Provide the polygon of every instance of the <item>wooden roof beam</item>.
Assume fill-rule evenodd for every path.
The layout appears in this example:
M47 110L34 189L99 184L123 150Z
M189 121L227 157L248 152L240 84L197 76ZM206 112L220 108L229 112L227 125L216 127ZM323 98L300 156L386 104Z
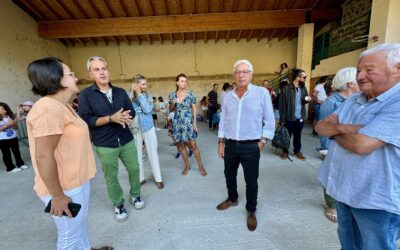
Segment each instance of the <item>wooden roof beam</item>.
M226 44L230 39L230 30L228 30L227 33L225 40Z
M183 32L182 31L181 36L182 42L185 43L186 41L185 40L185 36Z
M223 12L224 8L224 0L220 0L219 7L218 8L219 12Z
M167 0L163 0L162 2L163 2L165 7L166 15L169 15L169 11L168 7Z
M236 40L238 43L241 38L242 30L239 30L239 32L237 36Z
M252 38L252 36L254 31L252 28L252 31L251 29L247 38L247 42L249 42Z
M191 32L220 31L229 30L254 29L279 28L284 28L297 27L305 23L306 15L306 10L291 10L283 11L280 10L276 11L265 11L226 13L215 13L188 15L155 16L110 18L89 19L50 21L38 21L38 34L43 38L63 38L86 37L111 36L131 35L156 34Z
M266 30L264 28L259 35L257 39L258 42L262 39L264 34Z
M316 9L311 11L311 22L331 21L333 21L338 20L341 16L341 10L339 9Z
M149 0L149 3L151 11L153 16L156 15L155 9L153 4L151 0Z
M272 40L278 29L274 29L270 35L268 37L268 41Z
M153 44L153 42L150 36L151 35L146 35L146 37L150 44Z
M139 16L142 16L142 14L138 5L137 1L135 0L132 1L132 2L135 7L136 10Z
M278 39L278 41L280 41L284 39L286 34L287 34L287 33L289 29L287 27L280 35Z
M39 9L38 10L35 6L34 7L30 1L22 0L20 0L20 5L24 5L30 11L27 13L33 13L34 16L38 17L38 20L42 20L46 19L46 15Z

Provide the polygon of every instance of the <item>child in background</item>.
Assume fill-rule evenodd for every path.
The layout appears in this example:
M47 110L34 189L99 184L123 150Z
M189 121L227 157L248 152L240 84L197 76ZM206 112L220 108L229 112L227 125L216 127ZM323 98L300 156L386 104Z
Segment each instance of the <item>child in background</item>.
M31 101L26 101L19 105L18 104L17 115L17 119L18 121L23 120L25 120L28 114L34 103Z
M217 110L215 114L213 116L212 123L215 124L216 128L218 128L219 123L221 115L221 106L219 103L217 106Z
M3 157L3 161L8 173L14 173L29 168L23 161L20 153L19 146L16 129L19 127L14 119L13 113L8 105L5 103L0 102L0 147ZM11 152L12 152L16 161L16 167L12 160Z

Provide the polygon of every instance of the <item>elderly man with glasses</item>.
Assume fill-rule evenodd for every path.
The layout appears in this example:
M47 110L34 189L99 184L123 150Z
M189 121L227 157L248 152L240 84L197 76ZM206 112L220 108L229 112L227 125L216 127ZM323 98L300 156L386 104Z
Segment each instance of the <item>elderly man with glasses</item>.
M308 96L307 88L305 86L305 82L307 77L305 71L301 69L293 69L292 74L293 79L292 83L287 84L281 91L280 101L279 105L280 119L280 124L286 126L291 137L293 134L293 150L294 154L298 159L302 160L306 159L301 152L301 135L304 124L304 120L306 117L306 111L305 104L309 102L312 98ZM288 159L288 150L284 150L280 158L284 160Z
M228 198L217 206L217 210L224 210L232 206L238 205L237 179L238 164L242 164L246 186L246 209L248 213L247 218L247 226L250 231L254 231L257 226L257 222L255 214L257 203L260 152L264 147L268 139L272 139L275 131L275 123L274 116L270 94L265 88L251 84L253 73L253 65L247 60L239 60L234 65L234 75L237 86L234 90L227 93L224 98L219 126L218 137L218 154L220 158L224 158L224 171L228 193Z

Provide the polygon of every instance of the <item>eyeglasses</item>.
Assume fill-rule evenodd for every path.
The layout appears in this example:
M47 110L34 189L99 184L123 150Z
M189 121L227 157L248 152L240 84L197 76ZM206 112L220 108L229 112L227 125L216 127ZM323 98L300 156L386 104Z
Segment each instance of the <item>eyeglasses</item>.
M70 72L68 73L64 73L64 75L67 75L73 78L75 78L75 73L74 72Z
M235 70L234 75L247 74L251 73L253 71L248 70L245 70L241 71L236 71Z

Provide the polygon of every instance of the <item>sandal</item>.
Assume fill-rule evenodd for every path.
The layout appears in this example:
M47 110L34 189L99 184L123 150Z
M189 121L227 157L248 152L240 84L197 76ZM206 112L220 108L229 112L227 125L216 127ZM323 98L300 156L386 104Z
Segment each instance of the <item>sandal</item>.
M337 223L337 213L335 208L325 207L325 217L330 221L334 223Z
M207 173L205 169L203 168L201 169L200 170L201 176L203 176L203 177L207 175Z
M164 186L163 182L156 182L156 185L158 189L163 189L164 187Z
M182 175L187 175L190 169L191 168L184 168L183 172L182 170Z
M103 246L105 247L95 248L92 247L91 250L114 250L114 248L109 246Z

